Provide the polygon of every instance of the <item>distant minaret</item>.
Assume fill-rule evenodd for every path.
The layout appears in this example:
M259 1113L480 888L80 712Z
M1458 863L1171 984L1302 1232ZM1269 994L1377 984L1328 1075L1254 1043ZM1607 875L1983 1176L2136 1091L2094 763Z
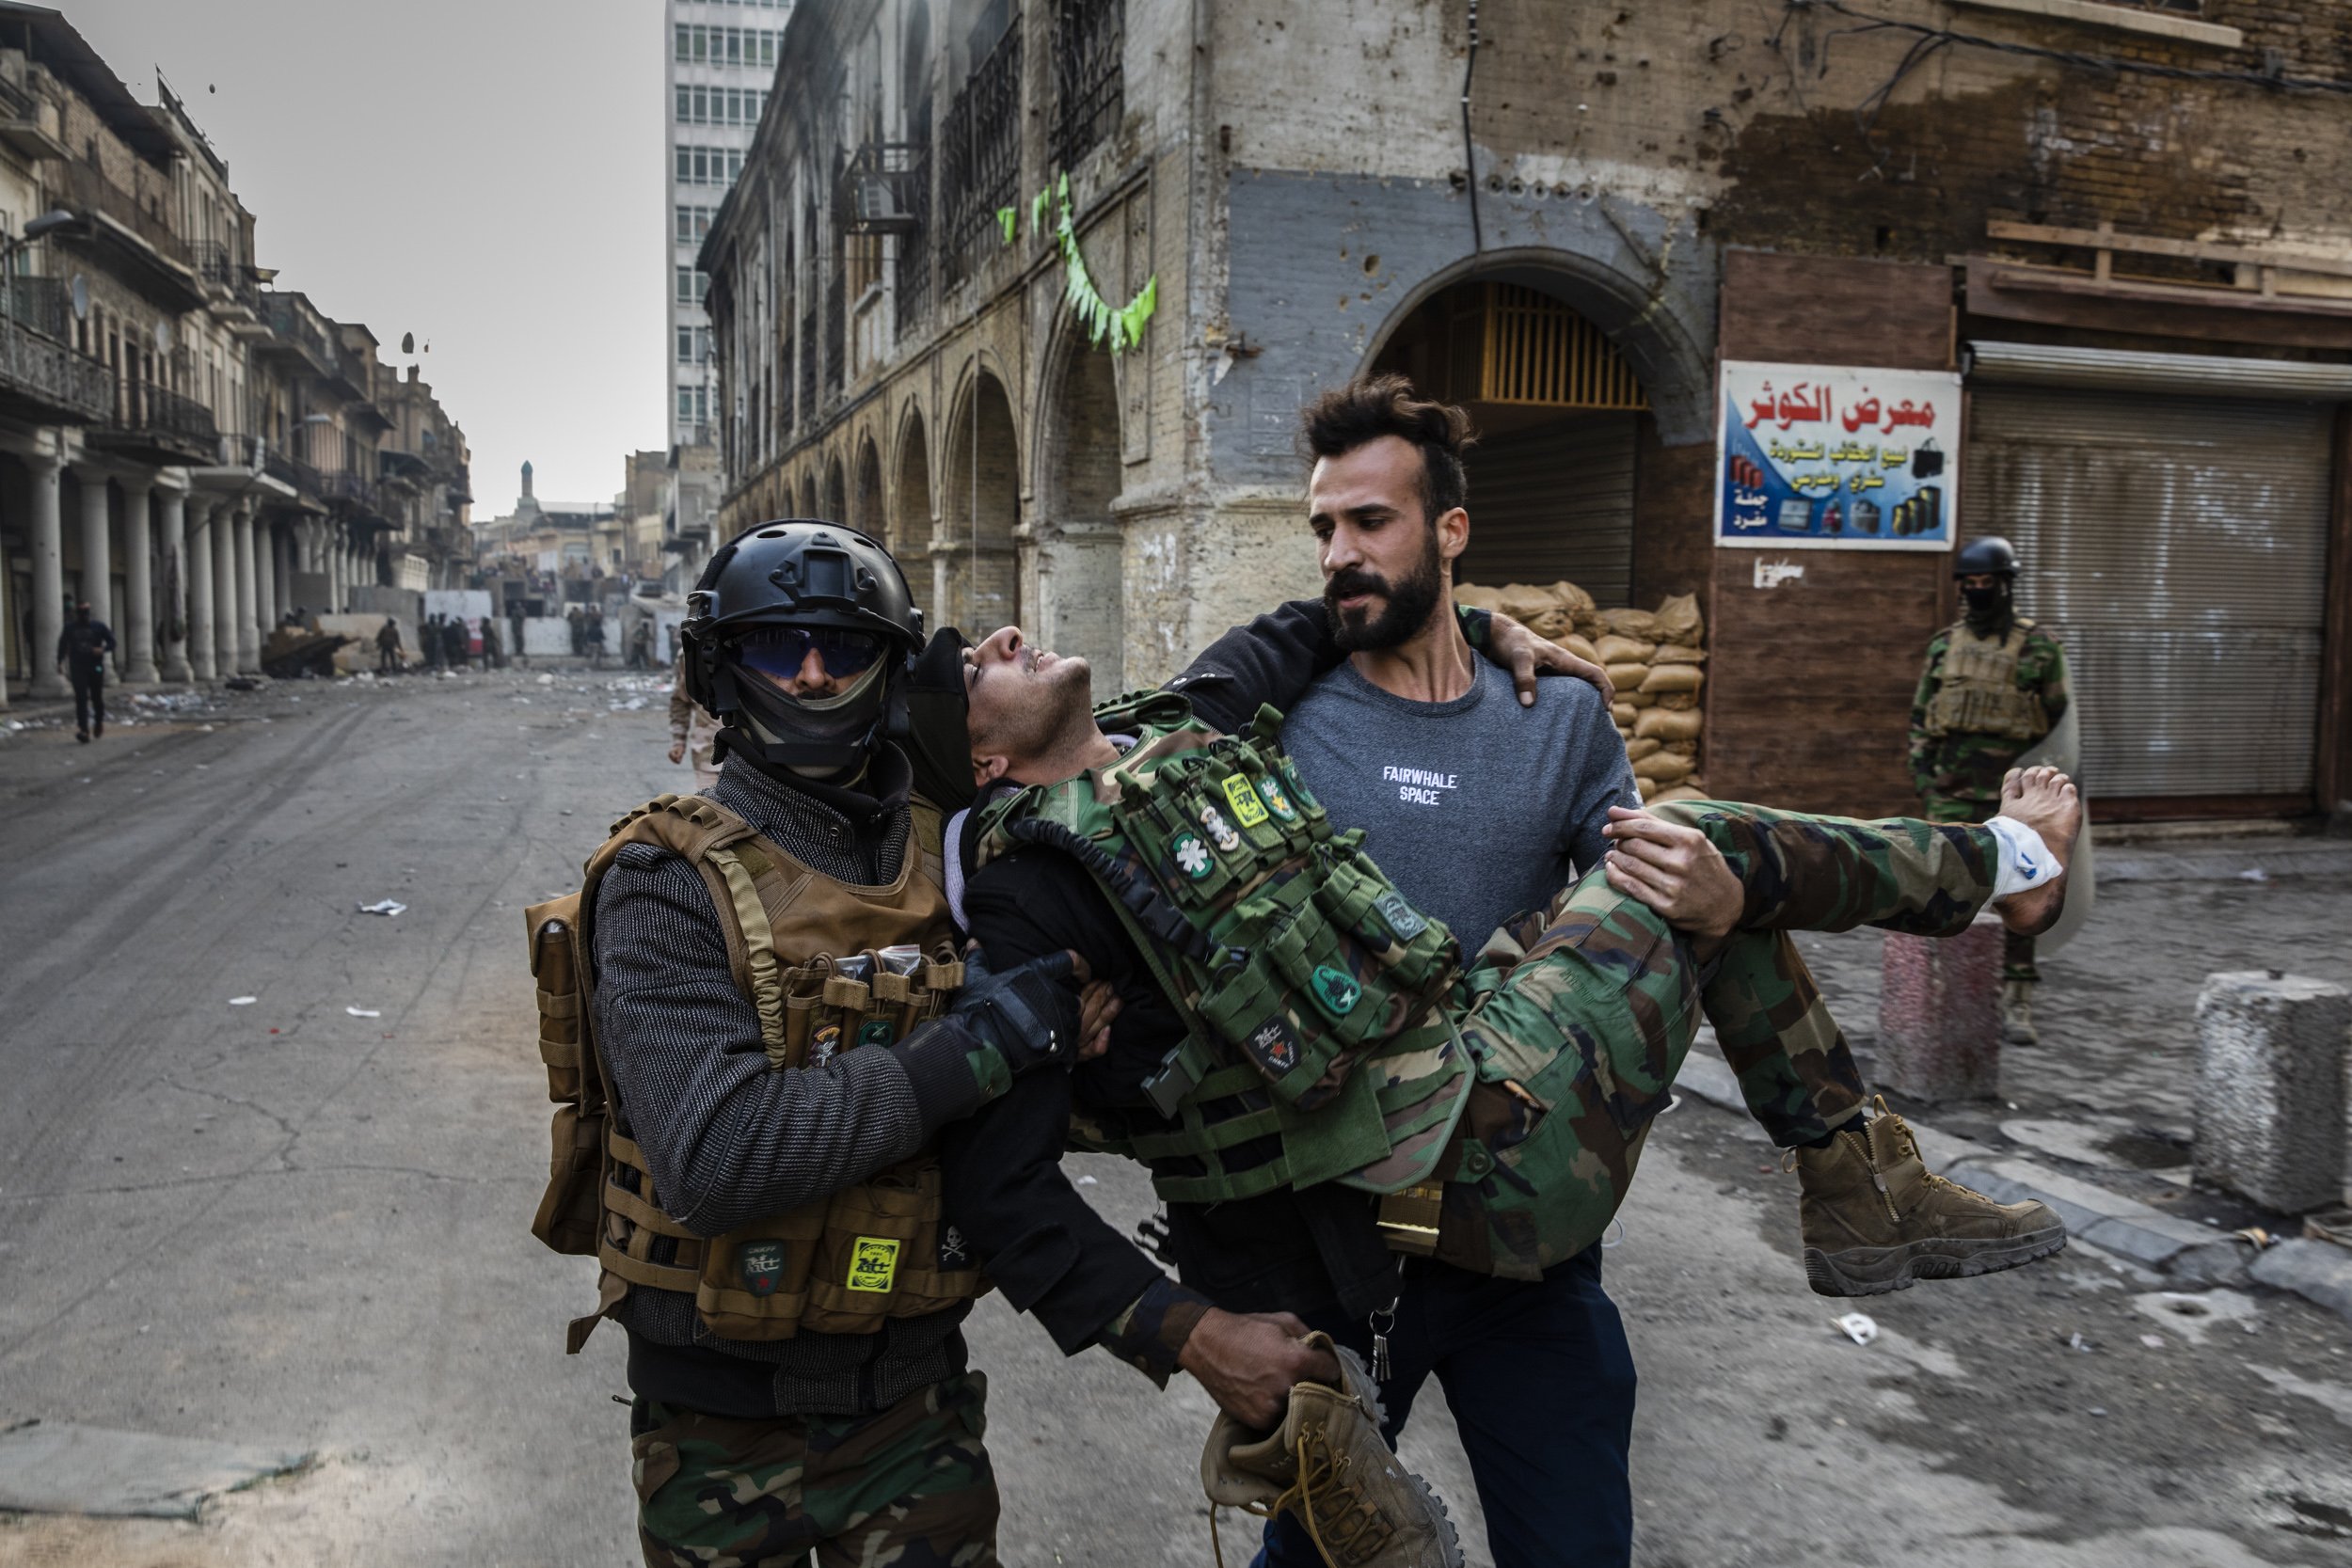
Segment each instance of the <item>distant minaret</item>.
M532 463L527 460L521 465L521 499L530 500L533 498L532 480L533 470Z

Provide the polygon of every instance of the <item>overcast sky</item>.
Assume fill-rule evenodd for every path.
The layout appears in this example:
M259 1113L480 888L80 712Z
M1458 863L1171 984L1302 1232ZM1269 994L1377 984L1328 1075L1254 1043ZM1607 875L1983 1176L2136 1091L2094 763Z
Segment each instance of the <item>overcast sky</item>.
M522 460L532 461L540 499L607 502L623 484L625 452L666 442L662 130L664 23L656 0L68 0L59 8L142 102L153 103L157 66L230 166L232 185L257 219L258 261L331 316L368 325L394 363L403 333L417 334L423 376L469 436L477 518L510 509Z

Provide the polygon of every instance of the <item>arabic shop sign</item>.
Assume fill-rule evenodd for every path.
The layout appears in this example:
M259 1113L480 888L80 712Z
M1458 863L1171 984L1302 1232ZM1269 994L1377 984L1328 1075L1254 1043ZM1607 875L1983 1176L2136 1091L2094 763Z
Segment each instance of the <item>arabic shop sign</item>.
M1957 373L1725 361L1722 370L1723 402L1716 508L1716 544L1731 547L1949 550L1956 526L1960 378Z

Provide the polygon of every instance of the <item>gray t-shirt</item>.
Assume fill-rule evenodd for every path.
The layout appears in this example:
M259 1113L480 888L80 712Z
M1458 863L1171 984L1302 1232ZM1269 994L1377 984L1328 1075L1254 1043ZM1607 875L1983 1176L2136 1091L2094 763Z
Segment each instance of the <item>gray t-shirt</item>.
M1336 829L1364 828L1366 849L1414 905L1449 924L1468 953L1477 951L1495 927L1521 911L1540 907L1604 854L1608 806L1637 806L1639 795L1620 739L1596 689L1580 679L1546 678L1534 707L1519 705L1508 673L1481 658L1470 690L1451 702L1421 704L1383 691L1345 663L1320 679L1288 715L1281 736L1309 789L1320 799Z

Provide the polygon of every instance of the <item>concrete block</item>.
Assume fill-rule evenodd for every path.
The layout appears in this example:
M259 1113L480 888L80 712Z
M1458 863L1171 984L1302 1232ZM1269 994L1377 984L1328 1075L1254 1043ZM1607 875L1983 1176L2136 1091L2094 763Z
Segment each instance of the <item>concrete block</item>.
M2082 1231L2080 1239L2151 1267L2167 1267L2183 1256L2225 1239L2216 1228L2158 1212L2146 1216L2120 1216L2101 1220Z
M2329 1243L2298 1238L2277 1243L2256 1257L2249 1271L2255 1281L2274 1288L2291 1291L2352 1321L2352 1251Z
M2271 1209L2292 1213L2337 1203L2343 1196L2345 1164L2345 1051L2352 1022L2352 994L2336 985L2272 971L2219 973L2210 976L2196 1006L2200 1035L2194 1156L2196 1177Z
M1926 939L1889 933L1885 940L1876 1074L1887 1087L1929 1101L1989 1098L1998 1094L2001 1030L1999 992L2004 936L1996 921L1981 921L1956 938Z

